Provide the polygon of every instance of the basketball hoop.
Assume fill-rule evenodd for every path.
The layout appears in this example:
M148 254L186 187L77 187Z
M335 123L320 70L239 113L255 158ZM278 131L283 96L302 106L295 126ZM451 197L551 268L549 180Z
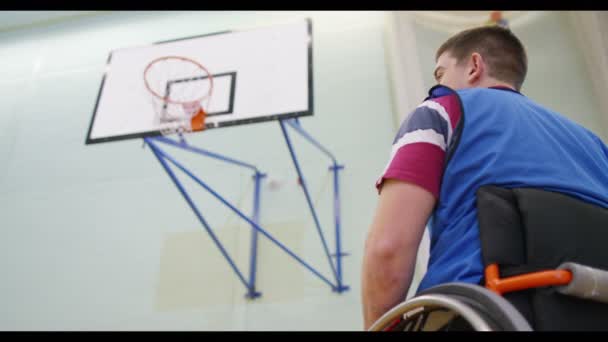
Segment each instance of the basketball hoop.
M151 97L156 115L154 119L163 135L176 133L200 131L205 129L205 123L206 115L213 89L213 78L206 68L192 59L180 56L164 56L153 60L146 67L144 71L144 83Z

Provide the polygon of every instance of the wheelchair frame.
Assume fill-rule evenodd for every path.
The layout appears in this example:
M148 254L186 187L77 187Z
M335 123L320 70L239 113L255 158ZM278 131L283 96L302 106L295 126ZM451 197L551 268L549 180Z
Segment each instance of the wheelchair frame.
M458 319L464 322L456 330L491 331L532 331L532 327L519 310L502 295L507 293L540 288L548 288L561 295L608 304L608 271L581 264L580 262L562 262L556 269L545 269L501 278L499 265L496 261L496 254L484 259L486 266L484 270L485 286L455 282L436 286L421 292L416 296L394 307L371 326L369 331L431 331L452 330L449 323ZM510 205L519 200L521 196L538 196L539 189L503 189L493 186L485 186L478 191L478 196L495 196L493 200L504 201ZM573 201L562 194L557 195L544 191L541 195L556 200L561 204L573 205ZM484 222L480 222L480 230L488 232L496 227L487 219L487 210ZM482 251L496 244L489 243L488 235L482 238ZM604 223L608 211L598 210L598 217L602 217ZM429 319L433 312L444 312L442 317ZM481 206L489 210L489 201ZM608 312L608 306L604 306L601 312ZM504 211L496 213L500 215L505 215ZM506 194L513 190L515 194ZM578 214L590 212L579 211Z

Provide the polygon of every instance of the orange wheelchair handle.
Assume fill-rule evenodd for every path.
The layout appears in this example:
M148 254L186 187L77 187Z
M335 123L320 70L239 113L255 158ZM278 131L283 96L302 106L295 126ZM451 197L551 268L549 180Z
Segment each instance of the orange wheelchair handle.
M485 270L486 288L500 295L505 293L523 290L540 287L553 286L561 286L569 284L572 280L572 272L566 269L551 270L535 272L526 274L509 277L501 279L499 275L499 268L497 264L492 264L487 266Z

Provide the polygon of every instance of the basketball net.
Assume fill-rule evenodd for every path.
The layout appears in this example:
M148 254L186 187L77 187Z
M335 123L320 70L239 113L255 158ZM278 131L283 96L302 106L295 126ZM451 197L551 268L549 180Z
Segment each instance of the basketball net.
M153 119L155 124L163 135L178 133L201 131L206 128L207 111L213 88L213 78L206 68L199 63L187 57L175 56L166 56L155 59L148 64L144 72L144 81L154 108L155 115Z

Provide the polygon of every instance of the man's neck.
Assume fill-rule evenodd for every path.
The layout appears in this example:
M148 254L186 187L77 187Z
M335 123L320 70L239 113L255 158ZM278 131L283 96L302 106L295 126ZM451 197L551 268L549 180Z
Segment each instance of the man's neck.
M483 82L481 82L476 86L478 87L491 88L507 88L516 91L515 87L507 83L492 79L488 79Z

